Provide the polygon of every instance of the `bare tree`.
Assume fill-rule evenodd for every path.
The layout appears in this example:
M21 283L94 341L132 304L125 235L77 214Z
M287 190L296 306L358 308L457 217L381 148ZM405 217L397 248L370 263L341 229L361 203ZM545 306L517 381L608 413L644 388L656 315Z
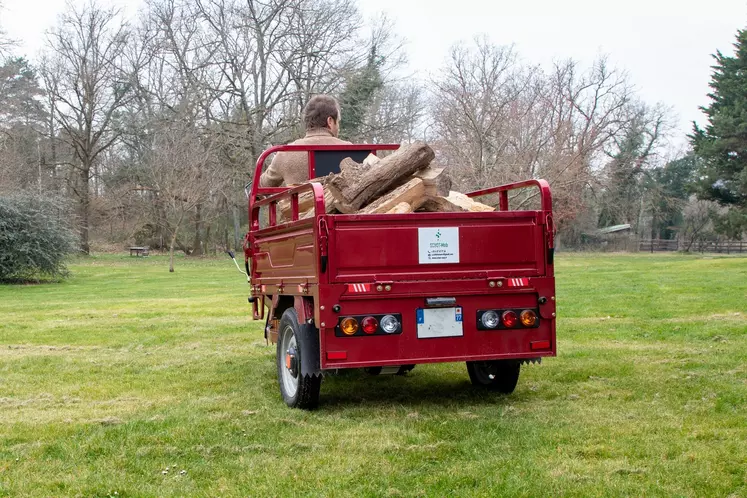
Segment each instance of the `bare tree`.
M458 45L452 50L450 60L434 83L433 110L437 147L443 160L452 166L458 184L466 190L528 178L546 178L555 189L555 220L560 226L574 219L587 205L590 189L599 187L596 174L611 157L620 154L623 138L626 133L634 133L640 139L635 154L640 167L655 154L664 136L666 116L663 112L642 107L635 98L625 73L610 68L605 58L598 59L587 71L580 71L574 61L557 62L549 73L520 64L512 48L493 45L486 38L479 38L473 46ZM514 193L511 204L517 209L525 208L537 202L536 193L526 192Z
M217 185L222 181L215 161L216 153L213 140L188 125L177 124L159 130L156 134L152 151L146 163L146 172L147 186L140 186L139 190L153 192L157 199L154 207L162 211L159 219L170 236L169 245L170 264L169 271L174 272L174 251L179 233L187 220L199 206L207 202L215 194Z
M713 220L719 208L717 203L705 200L698 200L695 196L691 196L683 210L683 227L680 235L684 244L684 250L689 252L695 243L705 241L715 236L713 229L714 227Z
M532 80L531 70L526 70L517 64L514 48L497 46L489 42L486 37L476 38L473 48L463 44L456 45L450 52L449 61L433 84L435 93L432 105L440 151L446 162L455 165L465 177L460 180L470 186L482 185L497 177L508 177L503 160L510 145L508 127L513 119L520 119L527 109L519 109L519 99L531 84Z
M123 69L122 56L128 40L129 28L121 19L116 9L106 9L92 3L80 9L70 3L61 17L57 28L49 32L45 56L42 62L41 72L46 89L53 103L52 116L60 137L74 152L69 164L77 174L77 182L71 178L71 187L77 199L79 210L81 248L87 254L90 250L89 243L91 196L91 181L96 172L95 167L103 153L115 145L122 134L116 123L118 111L122 109L132 95L131 81Z
M606 152L609 158L599 175L600 197L600 226L605 226L623 223L630 223L641 237L643 226L641 220L648 207L645 201L650 201L655 192L651 192L652 196L646 196L645 191L654 187L648 184L646 174L652 168L661 165L663 145L672 128L669 109L661 105L651 107L639 102L632 102L626 108L627 112L622 130L612 138Z
M415 83L406 83L398 81L392 81L384 83L384 88L375 95L362 130L367 140L374 143L390 143L408 142L423 138L418 134L426 114L426 101L422 85Z
M9 38L6 32L2 27L2 17L0 17L0 57L4 57L9 55L12 50L16 45L16 41ZM2 2L0 2L0 14L2 14L3 8Z

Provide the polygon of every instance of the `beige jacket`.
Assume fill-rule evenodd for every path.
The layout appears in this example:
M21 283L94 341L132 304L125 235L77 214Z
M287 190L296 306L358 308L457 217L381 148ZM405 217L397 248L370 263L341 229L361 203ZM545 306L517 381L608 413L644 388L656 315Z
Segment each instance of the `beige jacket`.
M285 185L299 184L308 181L308 154L304 152L278 152L260 178L260 187L275 187ZM305 137L290 143L294 145L340 145L351 144L333 136L330 130L323 128L308 131Z

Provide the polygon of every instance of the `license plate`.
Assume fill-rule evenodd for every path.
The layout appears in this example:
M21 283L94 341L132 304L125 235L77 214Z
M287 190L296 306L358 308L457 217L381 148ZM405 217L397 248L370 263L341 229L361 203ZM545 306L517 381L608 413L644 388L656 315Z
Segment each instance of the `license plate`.
M453 307L451 308L439 308L417 309L417 332L418 338L427 338L454 337L463 336L462 307Z

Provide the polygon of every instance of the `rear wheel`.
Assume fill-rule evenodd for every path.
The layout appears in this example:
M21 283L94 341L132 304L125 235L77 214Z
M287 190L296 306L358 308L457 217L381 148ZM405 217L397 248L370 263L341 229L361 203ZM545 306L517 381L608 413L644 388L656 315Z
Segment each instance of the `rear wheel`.
M319 348L309 343L308 335L298 333L300 328L295 309L290 307L284 312L280 321L278 342L276 358L279 386L281 395L288 406L293 408L312 409L318 405L322 376L318 375L302 374L302 359L306 356L310 356Z
M514 391L517 384L520 372L520 363L515 361L508 361L495 360L491 361L482 361L466 362L468 373L471 381L473 385L485 388L494 391L506 394L510 394Z
M410 365L401 365L396 375L401 375L399 376L405 375L409 372L413 370L415 367L414 363Z

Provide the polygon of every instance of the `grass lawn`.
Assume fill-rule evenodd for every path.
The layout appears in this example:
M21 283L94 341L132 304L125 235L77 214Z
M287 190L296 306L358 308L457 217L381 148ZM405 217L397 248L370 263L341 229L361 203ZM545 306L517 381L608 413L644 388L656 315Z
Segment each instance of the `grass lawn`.
M464 364L420 365L406 377L369 377L357 371L324 380L320 410L309 412L286 409L277 390L273 349L265 344L259 323L248 320L247 285L230 260L178 260L175 274L168 274L166 257L137 258L105 256L72 262L73 277L64 283L0 287L0 496L476 496L537 495L708 496L747 497L747 258L672 255L607 255L559 254L557 263L559 356L524 368L515 394L502 397L471 389Z

